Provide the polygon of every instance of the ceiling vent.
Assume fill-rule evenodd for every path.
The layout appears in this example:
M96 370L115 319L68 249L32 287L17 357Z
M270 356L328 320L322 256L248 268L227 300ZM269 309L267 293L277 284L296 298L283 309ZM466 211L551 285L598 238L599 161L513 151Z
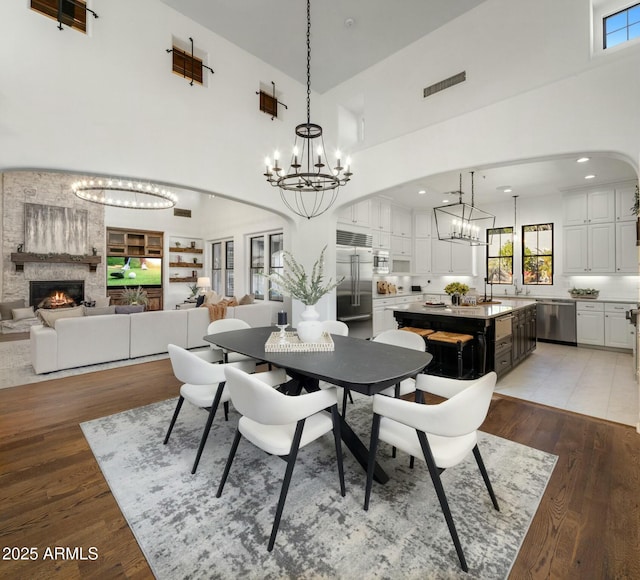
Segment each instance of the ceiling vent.
M192 217L190 209L186 209L176 208L174 206L174 216L179 217L185 217L190 218Z
M425 98L441 91L449 88L466 80L466 71L457 74L423 89L423 97Z

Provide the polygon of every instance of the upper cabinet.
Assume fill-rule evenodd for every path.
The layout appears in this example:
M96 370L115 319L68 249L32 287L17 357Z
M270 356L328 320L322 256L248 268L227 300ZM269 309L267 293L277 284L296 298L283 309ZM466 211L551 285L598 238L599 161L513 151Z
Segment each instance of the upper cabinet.
M412 237L412 214L410 210L397 206L391 206L391 232L393 236Z
M433 211L419 211L414 214L414 234L416 238L426 238L430 237L432 231L431 226Z
M384 232L391 232L391 205L389 201L378 198L373 198L371 201L371 226L374 231L376 230Z
M606 223L615 221L615 202L616 198L614 189L603 189L566 195L564 199L564 226L600 223Z
M355 225L366 227L371 227L371 202L367 199L344 208L338 215L338 222Z
M616 221L636 221L638 217L633 213L632 209L634 205L635 191L635 185L624 186L616 189L615 193L616 197Z
M162 257L163 253L163 233L159 232L142 230L128 230L116 228L107 228L107 255L112 256L125 256L129 257L133 256L148 257Z

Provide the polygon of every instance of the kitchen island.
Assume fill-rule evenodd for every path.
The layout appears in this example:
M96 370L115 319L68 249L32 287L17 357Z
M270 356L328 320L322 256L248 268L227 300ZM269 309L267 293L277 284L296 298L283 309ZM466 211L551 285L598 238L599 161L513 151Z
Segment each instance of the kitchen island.
M510 300L503 303L493 303L474 306L440 306L426 305L420 302L397 306L393 308L395 318L399 327L414 327L468 334L473 335L475 344L475 358L473 366L478 377L495 370L499 376L509 371L527 357L536 348L536 302L532 300Z

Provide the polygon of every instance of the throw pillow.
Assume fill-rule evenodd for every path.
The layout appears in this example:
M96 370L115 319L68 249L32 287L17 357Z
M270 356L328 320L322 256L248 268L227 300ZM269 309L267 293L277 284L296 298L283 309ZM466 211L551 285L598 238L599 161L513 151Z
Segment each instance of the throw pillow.
M240 305L244 305L253 304L255 301L255 295L253 294L246 294L239 300L238 304Z
M221 301L223 297L218 294L214 291L208 291L207 293L206 291L204 303L207 304L215 304Z
M204 302L206 296L204 295L206 294L199 294L196 301L196 307L200 307Z
M230 307L234 307L239 305L238 301L235 297L231 297L231 298L226 300L227 302L227 306Z
M2 320L8 320L12 319L12 310L26 307L24 299L19 300L9 301L0 303L0 316Z
M33 306L23 308L18 308L12 309L12 316L14 321L22 320L29 318L33 318L36 316L34 311Z
M86 316L104 315L111 314L116 314L116 306L108 306L106 307L85 307L84 312Z
M128 314L142 312L144 311L144 305L115 305L115 314Z
M84 316L84 307L80 306L75 307L54 309L39 309L37 313L38 316L42 321L44 325L54 328L57 321L64 318L79 317Z

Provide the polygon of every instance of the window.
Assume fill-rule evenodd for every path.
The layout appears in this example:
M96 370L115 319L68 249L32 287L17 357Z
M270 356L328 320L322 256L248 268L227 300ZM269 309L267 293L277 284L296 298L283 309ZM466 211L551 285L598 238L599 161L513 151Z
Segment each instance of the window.
M526 285L553 285L553 223L545 223L547 224L529 225L522 226L523 243L522 246L522 267L523 283Z
M513 227L504 227L502 228L491 228L487 229L487 264L486 268L487 274L487 282L493 284L513 284Z
M283 233L278 233L269 235L270 261L270 273L283 273ZM269 300L283 302L283 294L269 281Z
M191 80L192 85L194 81L199 84L203 85L203 64L202 60L187 53L174 45L172 53L173 55L173 72L178 75Z
M212 289L218 293L227 296L234 296L234 242L231 240L226 241L214 242L212 245Z
M256 300L264 300L265 294L264 288L265 286L265 279L262 275L265 267L265 237L263 235L250 238L250 293L254 294Z
M86 34L87 14L86 2L83 0L31 0L30 5L32 9L56 20L60 23L58 28L62 28L62 24L80 31Z
M640 38L640 3L603 18L603 45L605 49L615 46L636 38Z

